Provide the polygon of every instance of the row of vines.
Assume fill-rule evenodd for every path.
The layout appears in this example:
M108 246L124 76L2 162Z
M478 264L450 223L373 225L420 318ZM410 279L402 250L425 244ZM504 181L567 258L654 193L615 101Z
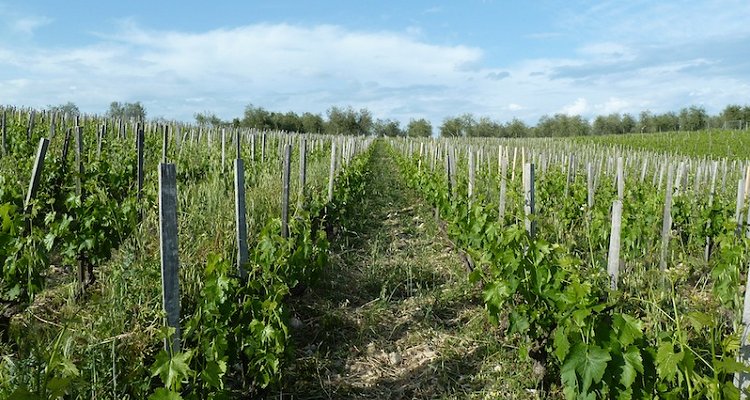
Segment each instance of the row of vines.
M711 196L703 175L710 160L669 157L663 154L620 151L616 148L576 146L568 142L437 142L393 141L393 152L411 186L419 190L447 223L448 236L474 261L469 279L480 285L489 318L519 344L521 357L530 357L546 371L542 387L549 393L560 393L569 399L616 398L620 399L683 398L735 399L741 396L734 378L750 370L737 360L742 332L742 299L748 260L748 244L737 223L733 182L744 176L744 167L724 161L725 182L717 184ZM617 290L611 289L607 268L613 202L619 197L614 168L608 168L618 156L626 158ZM521 150L527 162L536 162L533 214L529 214L528 201L521 182ZM674 189L665 269L661 267L663 213L667 188ZM687 165L684 176L675 175L681 190L661 182L673 177L663 171ZM592 179L596 182L593 205L589 200ZM536 229L532 234L526 227L526 219L534 222ZM520 157L510 157L515 146Z
M175 125L136 124L90 117L74 119L42 112L4 108L2 152L0 159L0 261L2 265L0 334L0 398L230 398L254 395L277 382L291 353L286 299L310 286L327 262L328 235L333 225L346 223L347 204L363 193L364 164L369 156L368 141L276 132L234 131ZM173 332L165 327L161 293L157 164L161 162L175 163L177 172L182 348L175 352L162 344ZM244 266L247 277L238 274L232 160L244 158L249 258ZM293 180L288 235L281 234L282 147L292 144L292 171L301 168L301 140L306 140L306 182ZM38 190L27 205L26 199L37 143L43 138L50 140ZM138 185L137 131L144 130L143 186ZM76 275L81 264L89 269L83 293ZM330 196L327 189L329 176L336 177Z

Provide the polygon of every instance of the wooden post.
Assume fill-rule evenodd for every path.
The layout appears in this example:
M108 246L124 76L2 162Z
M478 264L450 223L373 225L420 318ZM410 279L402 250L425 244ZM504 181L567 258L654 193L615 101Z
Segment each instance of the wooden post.
M162 163L167 163L168 161L168 126L166 125L162 125L163 142L162 145Z
M299 154L300 158L299 171L299 182L300 186L299 193L300 196L299 203L300 206L304 205L305 198L306 174L306 161L307 145L306 138L302 137L300 141Z
M6 110L7 109L3 108L2 116L1 139L1 148L2 154L4 157L7 153L7 129Z
M523 180L524 194L525 228L529 235L533 238L536 230L535 211L535 199L534 176L534 164L530 163L525 163L523 167Z
M50 119L49 139L53 139L55 135L57 114L55 112L51 114Z
M452 147L449 149L450 153L449 161L450 163L450 176L449 176L451 188L455 191L457 190L456 177L456 155L455 148Z
M592 211L594 204L594 179L593 166L590 161L587 164L587 201L588 209Z
M170 352L179 352L181 332L180 325L179 263L178 248L177 205L176 170L174 164L161 163L159 167L159 202L160 246L163 302L163 306L166 313L166 324L176 330L170 342L165 338L165 349Z
M475 170L474 172L475 166L475 154L473 150L469 149L468 160L469 175L468 188L468 197L471 202L471 198L472 200L474 190Z
M76 166L76 176L75 180L76 186L76 195L79 196L81 202L84 202L84 195L82 189L82 183L81 178L84 172L83 161L83 127L77 125L75 130L76 134L76 156L75 160ZM78 256L78 292L79 296L83 294L86 282L86 268L84 260L80 253Z
M144 146L145 136L143 128L139 125L137 128L136 137L137 168L136 174L137 186L137 198L139 201L142 197L143 186L144 180Z
M243 158L241 157L242 139L239 131L238 129L235 133L235 138L236 136L235 143L235 150L237 160Z
M221 133L221 168L223 172L225 170L226 158L226 130L222 128Z
M69 148L70 139L72 134L71 128L67 128L66 133L64 139L61 157L61 174L65 174L66 169L67 165L67 159Z
M501 151L502 155L501 156L500 175L501 173L500 189L500 193L498 215L498 220L502 225L504 221L505 210L506 206L507 184L507 172L508 162L507 147L505 152Z
M33 110L29 113L29 117L27 129L27 142L31 143L31 139L34 125L35 114L35 111Z
M256 136L254 132L250 134L251 144L251 161L254 162L255 160L255 146L256 148L255 142Z
M289 215L290 180L291 154L291 144L285 144L282 175L282 197L281 201L282 209L281 218L282 222L281 231L281 236L288 239L289 233L288 225Z
M736 205L735 220L737 224L736 233L739 238L742 230L742 213L744 205L744 199L745 195L744 190L744 179L740 178L738 182L737 191Z
M84 171L83 166L83 127L77 126L75 130L76 148L75 160L76 166L76 171L77 175L75 180L76 182L76 195L83 197L82 196L82 186L81 177Z
M336 163L336 140L331 140L331 149L330 164L328 186L328 202L331 202L333 198L334 179L335 175ZM265 144L265 135L263 141Z
M33 166L31 179L24 204L24 210L26 213L30 212L31 202L36 194L40 181L44 166L44 161L49 144L49 140L45 138L40 138L35 159Z
M673 165L669 164L667 168L667 179L665 197L665 204L663 212L663 223L661 235L660 269L663 271L666 270L669 245L669 240L671 233L672 220L671 213L673 190Z
M98 132L97 139L97 159L100 159L101 155L102 148L105 132L105 126L106 125L102 124Z
M237 267L241 278L246 280L247 273L243 266L248 262L248 254L247 233L246 216L244 176L244 166L242 158L236 158L234 164L234 174L235 206L236 235L237 245Z
M609 247L607 272L610 278L610 286L612 290L617 290L619 271L620 245L621 222L623 205L621 200L615 200L612 207L611 228Z
M453 188L451 178L452 174L451 167L451 154L450 152L446 150L446 160L445 158L446 164L445 162L446 168L446 176L448 188L448 194L449 200L452 196L452 192Z
M622 202L624 195L624 177L623 158L618 156L617 161L617 183L618 199Z
M266 149L266 131L262 132L261 143L261 161L264 162L265 162Z
M641 172L640 179L640 183L642 183L644 182L647 171L648 162L648 158L646 157L644 157Z

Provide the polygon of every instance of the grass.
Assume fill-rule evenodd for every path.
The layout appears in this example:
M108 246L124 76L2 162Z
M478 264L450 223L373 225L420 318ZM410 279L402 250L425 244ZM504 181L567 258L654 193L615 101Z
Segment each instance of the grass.
M499 329L489 325L482 303L480 290L467 282L465 265L447 242L434 217L434 211L403 183L394 162L379 143L371 162L370 195L352 208L359 211L348 227L337 235L332 246L332 264L318 285L292 302L291 309L299 323L293 334L296 346L295 357L285 372L282 387L268 393L267 398L320 399L355 398L537 398L535 391L539 383L531 362L519 360L511 339L503 337Z

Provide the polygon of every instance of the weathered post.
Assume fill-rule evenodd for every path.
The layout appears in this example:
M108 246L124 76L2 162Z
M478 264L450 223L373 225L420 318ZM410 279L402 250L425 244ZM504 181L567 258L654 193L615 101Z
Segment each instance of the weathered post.
M282 196L281 203L282 207L281 220L282 218L281 235L284 238L288 238L289 234L288 224L289 218L289 209L290 187L290 178L291 156L291 144L285 144L282 174Z
M619 272L620 244L621 221L623 205L622 200L617 199L613 203L612 210L610 239L609 246L607 271L610 278L610 286L612 290L617 290Z
M665 203L663 211L663 222L661 236L660 269L663 271L667 268L667 261L672 222L671 210L673 193L673 165L670 163L667 167L667 179L665 197Z
M525 163L523 167L523 172L524 202L525 219L524 220L526 230L532 238L535 236L536 229L535 212L534 164L530 163Z
M300 207L304 205L305 197L306 193L305 189L306 183L306 172L307 162L306 164L307 143L306 138L302 137L300 141L299 154L300 154L299 173L299 182L300 186L299 193L300 198L299 201L299 205Z
M500 150L501 154L500 169L501 180L500 183L500 187L498 215L498 220L502 223L504 222L504 218L506 205L507 185L507 170L508 164L507 147L505 151Z
M336 164L336 141L335 139L331 141L331 151L330 164L328 186L328 202L331 202L333 198L334 180L335 176ZM265 144L265 138L264 141Z
M35 159L33 166L31 179L29 185L26 198L24 202L24 212L30 212L31 202L35 196L38 189L44 166L44 162L49 143L49 140L45 138L40 138Z
M176 169L174 164L161 163L159 167L159 222L161 267L163 300L163 306L166 313L166 324L175 330L171 342L165 337L165 349L171 353L180 352L180 339L181 335L180 322L179 266L178 247L177 209Z

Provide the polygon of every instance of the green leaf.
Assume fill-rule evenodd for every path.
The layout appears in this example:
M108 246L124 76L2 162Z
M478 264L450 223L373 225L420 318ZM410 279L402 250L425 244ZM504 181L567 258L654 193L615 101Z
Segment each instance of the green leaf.
M713 365L716 370L721 373L731 374L744 371L746 372L750 372L750 367L749 367L733 358L728 358L728 357L721 360L714 360Z
M613 317L613 327L617 335L617 340L619 341L623 348L627 347L635 341L643 336L642 329L642 322L625 314L615 314Z
M567 358L561 368L561 382L563 383L564 389L565 397L569 399L575 399L578 392L578 388L577 371L582 363L585 363L586 357L586 345L583 343L577 343L569 353Z
M44 243L45 247L48 251L52 249L56 237L55 236L52 232L48 232L44 239Z
M47 386L48 394L50 398L58 398L63 396L71 386L71 378L66 378L54 377L48 381Z
M226 372L227 367L225 361L221 360L217 361L209 361L201 373L201 376L206 383L215 388L222 389L224 386L223 377Z
M659 347L657 352L656 361L657 372L660 378L672 381L676 376L678 364L682 359L684 355L682 352L676 353L674 351L673 344L670 342L663 342Z
M620 383L628 389L633 384L638 373L643 374L644 371L642 361L642 357L639 349L632 345L623 355L624 365L623 365L620 379Z
M702 312L695 311L687 314L687 320L693 328L697 330L701 330L706 327L710 327L714 325L713 318L709 315Z
M583 366L580 365L578 370L583 379L582 392L587 392L591 384L600 382L606 369L607 364L611 359L611 357L607 351L598 346L594 345L588 348Z
M148 397L148 400L182 400L181 394L174 392L170 391L164 388L158 388L155 392Z
M188 365L193 351L189 351L176 353L170 358L168 351L162 350L157 356L156 360L151 368L152 376L159 375L165 386L170 389L179 390L181 386L182 381L188 378L191 371Z
M561 326L558 326L555 331L553 345L554 343L554 352L559 361L564 361L570 349L570 344L567 336L567 332L565 328Z

